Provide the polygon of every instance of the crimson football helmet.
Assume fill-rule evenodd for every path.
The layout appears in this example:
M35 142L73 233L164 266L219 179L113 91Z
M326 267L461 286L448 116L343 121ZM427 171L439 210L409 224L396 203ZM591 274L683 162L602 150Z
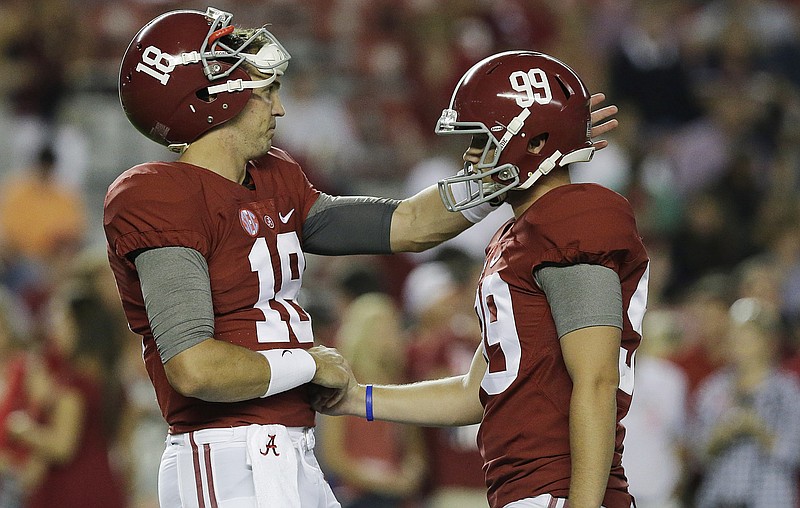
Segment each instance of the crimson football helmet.
M463 172L439 181L439 191L448 211L459 211L487 202L495 202L511 190L529 189L538 178L554 169L575 162L588 162L595 151L590 139L591 122L589 93L579 76L564 63L548 55L531 51L509 51L490 56L476 64L464 74L456 86L448 108L444 109L435 129L437 134L472 134L484 146L478 164L466 163ZM449 186L465 184L470 188L468 195L457 201ZM546 140L543 150L536 155L528 150L530 141L543 136Z
M192 142L208 130L233 118L243 109L254 89L268 86L286 70L290 55L275 37L263 27L256 30L252 35L236 44L231 44L229 36L235 29L231 24L232 14L209 7L205 13L191 10L180 10L165 13L152 20L139 31L128 47L122 61L119 78L120 101L129 120L138 130L151 139L174 149ZM267 79L254 80L243 67L245 61L267 76ZM263 44L256 53L246 52L250 44Z

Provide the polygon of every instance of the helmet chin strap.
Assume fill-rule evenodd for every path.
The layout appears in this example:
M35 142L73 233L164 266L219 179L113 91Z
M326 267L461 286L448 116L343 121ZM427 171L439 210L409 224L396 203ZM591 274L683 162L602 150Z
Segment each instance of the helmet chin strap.
M564 155L558 150L557 150L549 157L544 160L535 171L528 173L528 178L514 189L526 190L530 188L539 178L550 173L555 167L563 167L575 162L588 162L592 159L595 149L593 146L576 150Z

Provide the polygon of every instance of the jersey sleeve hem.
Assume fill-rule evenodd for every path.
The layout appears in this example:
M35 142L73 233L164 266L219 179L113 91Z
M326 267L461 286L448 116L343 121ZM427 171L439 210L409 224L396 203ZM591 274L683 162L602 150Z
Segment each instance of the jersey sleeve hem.
M114 242L114 251L117 256L127 260L127 255L137 250L177 246L190 248L199 252L205 256L208 251L208 246L205 238L196 232L187 230L183 231L161 231L133 232L122 235Z

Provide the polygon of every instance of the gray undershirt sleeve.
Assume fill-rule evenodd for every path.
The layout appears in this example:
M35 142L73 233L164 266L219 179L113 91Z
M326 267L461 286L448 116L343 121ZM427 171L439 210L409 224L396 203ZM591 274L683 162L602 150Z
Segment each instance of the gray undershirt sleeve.
M553 317L559 338L572 331L592 326L612 326L622 329L623 325L621 286L617 272L600 265L584 264L566 266L552 266L540 268L534 272L535 279L546 295Z
M401 201L392 199L361 196L332 196L322 193L310 210L303 225L303 250L307 253L329 255L360 254L391 254L390 235L392 215Z
M134 260L138 272L147 315L162 362L165 363L179 353L213 336L214 332L214 318L209 275L206 260L197 250L183 247L165 247L143 251Z

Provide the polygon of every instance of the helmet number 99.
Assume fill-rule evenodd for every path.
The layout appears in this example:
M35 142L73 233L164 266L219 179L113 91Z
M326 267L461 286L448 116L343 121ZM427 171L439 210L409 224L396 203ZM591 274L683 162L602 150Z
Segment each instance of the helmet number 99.
M163 85L167 85L171 73L174 69L175 65L170 59L169 55L163 53L160 49L153 46L148 46L144 51L142 55L142 61L134 69L138 72L144 72L156 79Z
M520 107L525 108L531 107L535 102L544 105L549 103L552 99L552 92L545 72L538 68L534 68L526 72L520 71L512 72L509 78L512 89L525 95L516 95L516 102Z

